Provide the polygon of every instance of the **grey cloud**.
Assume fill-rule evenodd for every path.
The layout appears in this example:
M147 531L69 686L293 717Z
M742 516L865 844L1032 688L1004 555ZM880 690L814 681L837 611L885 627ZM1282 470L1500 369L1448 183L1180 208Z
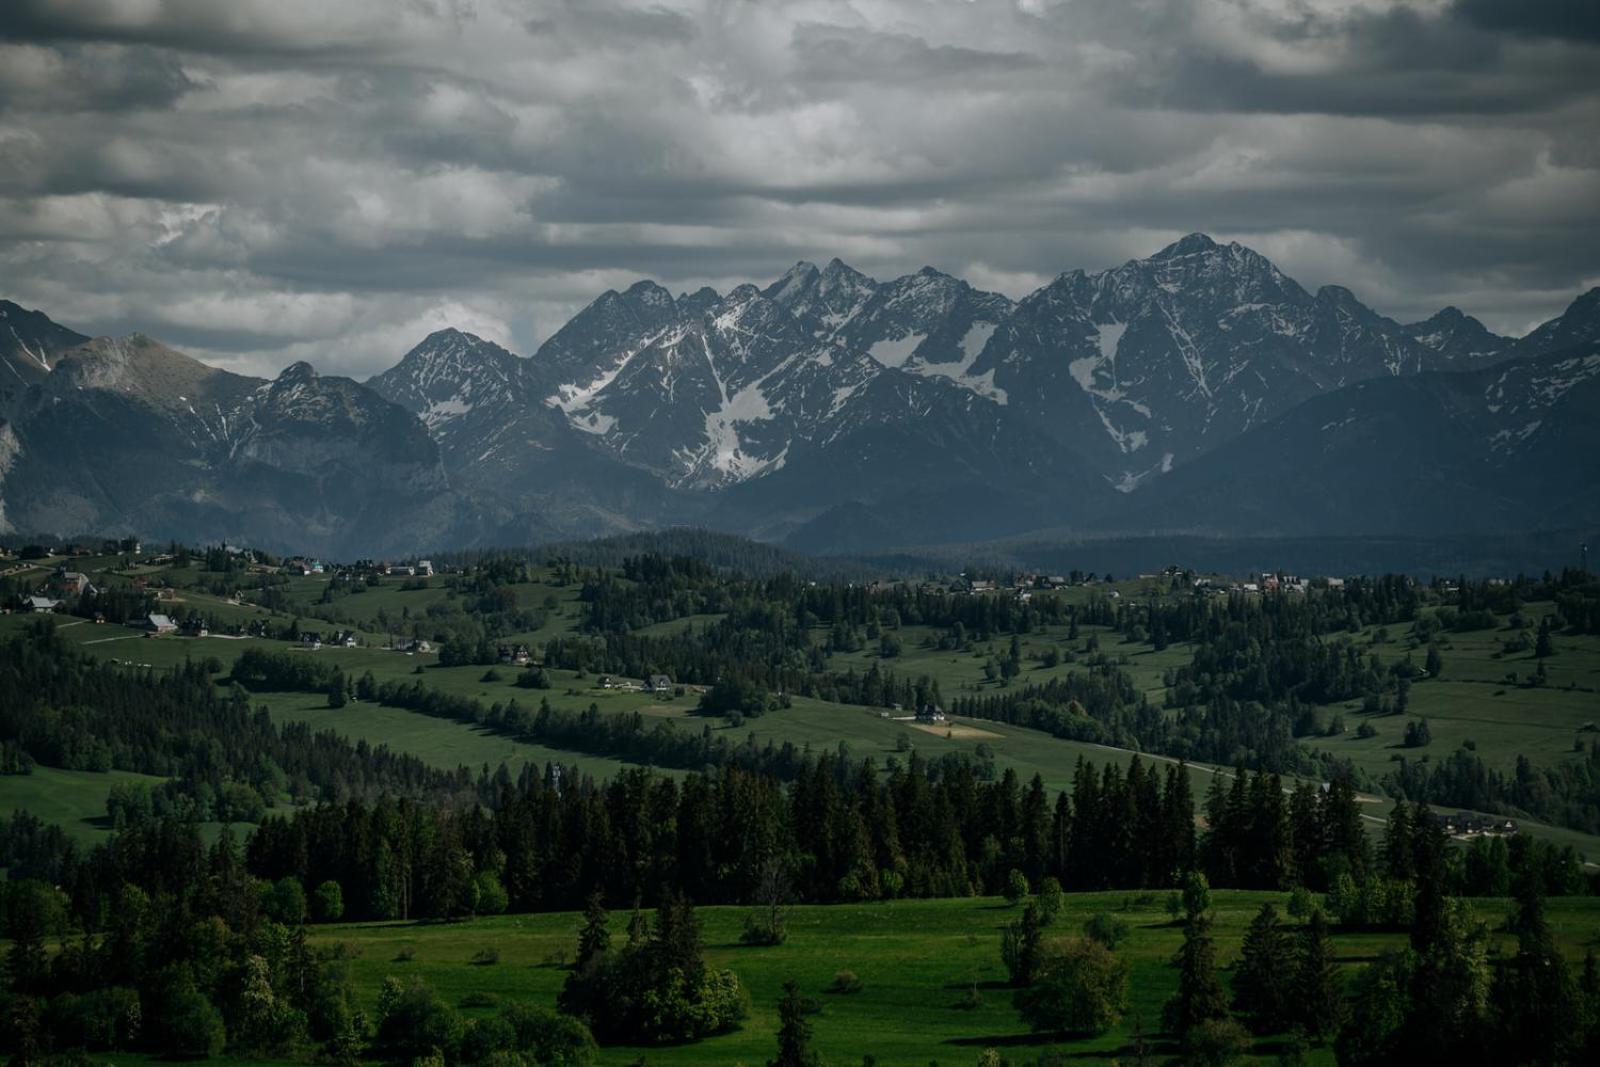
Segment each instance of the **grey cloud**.
M901 84L940 80L965 80L988 74L1010 74L1042 65L1039 57L1021 52L1006 52L931 43L907 33L887 33L810 23L796 26L791 43L799 65L797 75L801 80L829 83L892 81Z
M0 44L0 110L25 110L34 114L121 111L167 107L196 86L173 54L167 51L98 43Z
M772 278L797 259L841 258L883 278L921 266L1015 281L1119 263L1196 229L1256 244L1307 283L1342 282L1391 316L1419 319L1448 301L1510 330L1557 311L1598 274L1600 98L1582 13L1560 20L1549 4L1513 22L1467 0L1433 13L1311 0L1019 3L1002 0L809 0L801 5L694 0L344 0L12 1L0 26L0 45L34 64L0 68L0 270L6 293L87 332L144 329L230 365L264 372L303 357L332 372L366 373L401 355L417 331L456 321L526 352L599 291L650 275L675 290Z
M1600 7L1590 0L1457 0L1452 10L1465 20L1487 29L1529 36L1557 38L1600 43Z

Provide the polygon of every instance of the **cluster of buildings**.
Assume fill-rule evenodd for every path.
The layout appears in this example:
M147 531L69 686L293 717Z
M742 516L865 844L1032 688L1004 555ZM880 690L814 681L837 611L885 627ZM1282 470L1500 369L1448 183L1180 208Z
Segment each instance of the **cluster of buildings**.
M1334 577L1309 578L1278 572L1262 572L1259 576L1243 581L1237 581L1213 577L1196 577L1193 581L1193 588L1202 595L1224 596L1234 593L1240 593L1260 595L1274 593L1306 594L1314 587L1333 589L1343 589L1346 579Z
M302 631L300 637L302 647L308 650L315 651L325 647L337 647L354 648L359 646L358 634L351 630L337 630L325 635L319 632L309 631Z
M1439 812L1429 812L1430 817L1435 826L1442 828L1451 837L1467 838L1479 836L1514 836L1520 828L1514 819L1462 811L1453 813Z
M34 594L20 598L15 608L21 612L54 612L66 602L78 600L85 596L95 595L97 590L88 575L81 572L67 570L64 565L57 568Z
M674 688L674 682L668 674L651 674L641 683L615 679L608 675L601 675L597 682L599 688L625 692L649 692L658 694L671 693Z
M293 557L282 562L278 569L282 572L298 576L329 575L343 579L350 579L370 575L412 577L431 577L437 572L432 561L427 559L395 563L365 559L349 564L335 565L317 558Z

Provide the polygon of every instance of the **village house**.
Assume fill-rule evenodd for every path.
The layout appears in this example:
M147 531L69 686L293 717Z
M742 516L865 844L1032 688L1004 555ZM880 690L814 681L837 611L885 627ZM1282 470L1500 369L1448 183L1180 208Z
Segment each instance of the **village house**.
M425 577L431 577L434 573L434 568L431 560L419 560L416 564L414 570L416 576Z
M335 632L331 640L332 644L339 647L354 648L358 646L358 639L357 634L353 631L345 630Z
M209 635L209 630L203 620L196 616L185 623L181 630L183 635L191 637L205 637Z
M397 636L392 638L390 647L395 651L406 653L415 653L424 654L432 652L432 646L430 642L424 639Z
M656 693L662 693L670 691L673 687L673 683L670 676L663 674L655 674L650 676L647 682L647 689Z
M529 666L532 662L531 652L525 644L504 644L499 646L497 650L499 661L503 664L521 666Z
M21 604L21 611L26 612L41 612L46 613L53 612L59 607L59 602L48 597L35 595L25 598Z
M178 628L176 623L168 614L149 614L144 621L143 627L152 636L174 633Z
M933 724L947 722L947 716L943 709L936 705L928 704L918 708L915 718L917 722L923 724Z
M303 648L313 651L320 650L322 646L321 634L316 632L303 632L301 636L301 643Z
M51 596L61 600L78 598L88 593L94 593L94 588L88 576L81 572L68 571L63 568L56 571L46 584L45 591Z

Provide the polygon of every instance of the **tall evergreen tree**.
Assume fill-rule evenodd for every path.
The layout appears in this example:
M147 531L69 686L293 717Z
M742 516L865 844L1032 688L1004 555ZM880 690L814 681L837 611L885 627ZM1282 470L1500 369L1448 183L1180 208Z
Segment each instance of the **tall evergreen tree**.
M1308 1035L1319 1038L1334 1034L1341 1024L1344 1010L1343 992L1326 920L1319 908L1301 932L1295 961L1291 988L1297 1020Z
M1217 974L1215 946L1210 934L1209 893L1202 875L1191 873L1185 892L1184 941L1173 961L1179 972L1179 988L1164 1006L1163 1017L1166 1028L1186 1044L1195 1028L1209 1021L1226 1019L1228 1012L1227 998Z
M778 1053L775 1059L767 1061L767 1067L820 1067L822 1060L810 1047L812 1028L806 1016L810 1007L807 998L803 997L795 980L791 978L784 980L783 994L778 1007L780 1025L778 1033Z
M1235 1007L1252 1015L1253 1027L1259 1033L1274 1033L1285 1029L1295 1019L1293 986L1283 978L1294 970L1295 956L1290 938L1280 923L1275 906L1269 902L1262 906L1252 921L1243 941L1241 956L1236 966L1233 983Z

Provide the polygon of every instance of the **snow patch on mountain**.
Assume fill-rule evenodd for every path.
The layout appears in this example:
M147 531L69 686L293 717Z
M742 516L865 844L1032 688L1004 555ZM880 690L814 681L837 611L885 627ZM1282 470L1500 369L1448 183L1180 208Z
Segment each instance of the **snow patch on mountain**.
M914 361L903 365L905 369L927 377L945 378L1000 405L1008 403L1006 392L994 385L994 369L989 370L979 375L971 375L971 370L999 325L991 322L974 321L960 340L961 357L957 362L937 363Z
M581 419L599 395L618 378L634 358L657 342L661 335L652 335L634 347L625 350L588 382L575 382L562 384L544 400L547 405L558 409L575 420ZM680 338L670 338L663 341L664 346L670 346Z
M1102 358L1107 361L1114 361L1121 340L1127 329L1127 324L1114 322L1099 325L1097 336L1098 345Z
M917 348L926 338L925 334L911 333L897 339L883 339L872 344L868 350L868 355L885 367L897 368L903 366Z
M701 460L713 469L735 480L744 480L782 464L783 455L767 459L745 453L737 424L773 419L773 412L758 383L753 383L724 398L721 408L706 414L705 431L708 444Z

